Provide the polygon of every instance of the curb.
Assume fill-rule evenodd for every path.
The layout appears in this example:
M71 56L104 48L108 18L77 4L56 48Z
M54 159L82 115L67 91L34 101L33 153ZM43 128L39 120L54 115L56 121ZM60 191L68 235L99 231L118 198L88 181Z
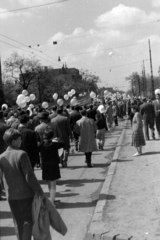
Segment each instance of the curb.
M121 144L123 140L126 129L125 128L128 121L126 120L125 119L124 127L119 138L112 160L111 164L108 171L107 176L105 180L99 196L99 199L95 208L90 225L88 230L86 234L86 240L110 240L115 239L120 240L124 240L115 236L115 238L111 237L104 236L105 234L109 232L108 226L103 221L103 210L106 204L106 197L109 192L110 187L111 185L112 179L114 175L116 168L117 161L121 148Z

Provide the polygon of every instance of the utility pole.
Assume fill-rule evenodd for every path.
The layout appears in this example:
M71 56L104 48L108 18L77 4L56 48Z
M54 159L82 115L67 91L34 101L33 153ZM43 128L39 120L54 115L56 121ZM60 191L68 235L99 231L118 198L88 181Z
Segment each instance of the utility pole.
M152 97L154 100L154 86L153 73L152 62L152 58L151 51L150 38L148 41L149 45L149 49L150 63L151 75L151 79L152 93Z
M3 89L2 76L1 62L1 56L0 59L0 108L4 102L4 94Z
M138 74L138 81L139 93L138 91L139 95L140 96L141 96L141 92L140 79L139 75Z
M144 90L145 96L147 93L147 85L146 81L145 68L144 59L143 61L143 76L144 86Z

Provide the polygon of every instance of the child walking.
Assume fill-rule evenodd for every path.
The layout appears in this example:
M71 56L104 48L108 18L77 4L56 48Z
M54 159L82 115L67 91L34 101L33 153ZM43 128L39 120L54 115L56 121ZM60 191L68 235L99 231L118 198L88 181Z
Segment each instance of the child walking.
M61 178L59 165L60 161L58 153L58 149L60 149L64 147L64 142L61 140L57 138L52 139L54 135L53 131L49 130L47 133L47 130L44 134L44 139L40 146L39 146L41 154L42 168L42 179L47 181L50 194L50 199L54 206L56 191L56 181L60 178Z

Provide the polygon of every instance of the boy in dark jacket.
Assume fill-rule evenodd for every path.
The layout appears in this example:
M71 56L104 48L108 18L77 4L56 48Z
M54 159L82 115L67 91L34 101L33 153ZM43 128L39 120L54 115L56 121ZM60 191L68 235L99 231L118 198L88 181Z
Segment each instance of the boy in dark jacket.
M0 155L0 173L3 178L6 195L10 206L14 221L16 230L17 230L17 234L18 240L31 240L32 230L32 203L35 193L40 197L44 197L44 193L37 180L33 172L28 155L24 151L19 149L21 142L21 135L19 131L15 129L11 128L6 130L3 136L3 138L8 147L5 152Z

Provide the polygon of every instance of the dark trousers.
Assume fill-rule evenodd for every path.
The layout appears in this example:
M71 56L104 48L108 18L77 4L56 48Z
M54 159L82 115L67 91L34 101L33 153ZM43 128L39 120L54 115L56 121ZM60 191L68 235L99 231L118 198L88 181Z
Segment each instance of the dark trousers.
M160 134L160 115L159 113L156 117L156 128L159 136Z
M113 116L114 122L117 127L118 125L118 120L117 116Z
M87 152L85 153L86 159L87 166L89 164L91 164L91 160L92 152Z
M75 143L75 147L76 151L78 151L78 147L79 139L79 135L75 132L73 130L73 134Z
M149 128L151 131L152 138L155 138L154 129L154 119L144 119L144 131L145 139L148 140L149 140Z
M13 200L9 201L9 203L13 217L15 228L17 234L18 240L31 240L32 232L32 224L33 226L32 217L32 206L33 198L26 198L28 199Z

